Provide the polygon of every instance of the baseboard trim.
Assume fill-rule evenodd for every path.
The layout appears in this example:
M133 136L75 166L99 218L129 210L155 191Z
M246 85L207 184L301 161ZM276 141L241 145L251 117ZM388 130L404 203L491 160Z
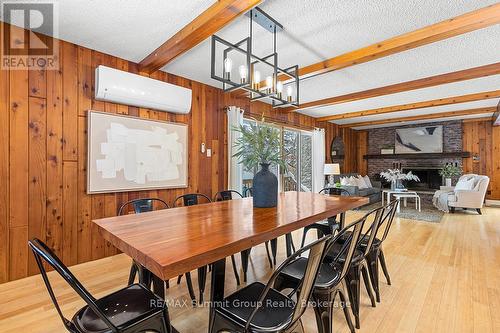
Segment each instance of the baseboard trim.
M485 204L488 206L496 207L500 207L500 200L493 200L487 199L486 201L485 199Z

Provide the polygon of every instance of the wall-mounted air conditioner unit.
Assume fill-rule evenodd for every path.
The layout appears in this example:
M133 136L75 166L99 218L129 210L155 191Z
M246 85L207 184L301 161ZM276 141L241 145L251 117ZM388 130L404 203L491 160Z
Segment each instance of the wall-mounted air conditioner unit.
M189 113L191 108L192 91L189 89L127 72L100 65L96 68L95 89L95 98L99 100L152 109L176 113L185 114Z

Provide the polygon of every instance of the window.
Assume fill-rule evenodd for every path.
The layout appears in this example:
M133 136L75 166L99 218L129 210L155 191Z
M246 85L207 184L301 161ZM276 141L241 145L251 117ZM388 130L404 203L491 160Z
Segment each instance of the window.
M245 194L246 190L250 188L252 188L253 178L256 173L260 170L260 167L257 167L251 170L249 170L244 167L243 168L243 173L242 177L243 187L242 185L243 194ZM274 173L277 176L278 180L278 185L280 189L280 176L279 171L280 173L279 167L274 165L270 165L270 171ZM243 121L243 126L251 126L249 125L255 123L255 121L246 119L245 119ZM272 125L268 125L271 126L276 127L277 129L281 131L281 128Z
M278 178L279 191L311 191L313 182L312 161L312 133L283 127L279 127L269 124L280 130L282 137L282 153L288 171L284 172L277 166L273 165L270 169ZM261 169L257 168L250 170L243 168L242 180L243 184L243 192L252 187L253 176ZM248 126L255 121L244 118L243 126Z

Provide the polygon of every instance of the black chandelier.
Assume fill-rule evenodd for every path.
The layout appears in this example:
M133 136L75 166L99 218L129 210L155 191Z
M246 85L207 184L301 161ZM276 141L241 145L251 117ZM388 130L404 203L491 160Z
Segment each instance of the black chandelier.
M246 14L250 21L250 32L248 37L234 44L227 41L215 35L212 36L211 51L211 77L223 83L223 91L227 92L242 89L249 93L249 97L251 101L267 99L271 100L273 108L299 105L299 88L298 65L293 66L283 69L278 66L278 54L276 49L278 32L283 30L283 26L259 8L257 6ZM253 37L253 25L254 21L273 35L273 53L263 57L256 56L252 51ZM238 69L239 79L233 81L235 76L231 74L235 68L234 63L239 63ZM218 47L222 47L222 54L216 55ZM217 67L216 59L221 59L221 66ZM266 73L265 80L261 81L262 77L261 73ZM217 68L219 73L222 72L222 76L217 74Z

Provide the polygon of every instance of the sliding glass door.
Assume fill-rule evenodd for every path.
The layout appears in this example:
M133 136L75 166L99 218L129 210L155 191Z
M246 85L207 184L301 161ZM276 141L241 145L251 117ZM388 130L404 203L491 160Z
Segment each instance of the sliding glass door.
M311 191L313 182L312 163L312 133L307 131L302 131L273 125L269 125L279 130L282 138L281 145L282 152L286 167L286 173L277 166L273 165L270 169L278 177L279 187L279 191ZM243 191L252 188L252 181L254 176L260 169L260 167L249 170L243 168L242 180ZM249 126L255 122L252 120L244 119L243 126Z
M312 134L309 132L283 128L283 156L286 164L287 170L283 175L283 191L312 191Z

